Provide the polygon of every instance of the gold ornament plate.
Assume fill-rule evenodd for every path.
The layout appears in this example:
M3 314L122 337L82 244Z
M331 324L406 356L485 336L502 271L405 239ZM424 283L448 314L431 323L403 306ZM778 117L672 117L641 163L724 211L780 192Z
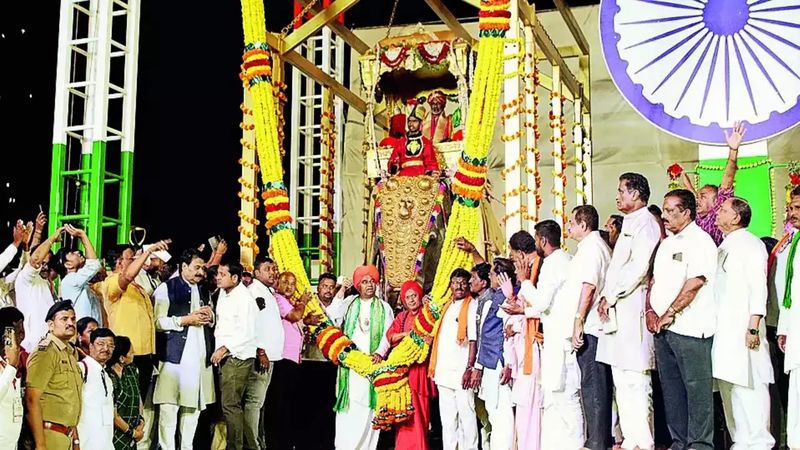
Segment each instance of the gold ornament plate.
M406 177L395 175L378 188L377 200L381 207L381 220L378 232L383 241L383 257L385 264L385 277L393 287L399 287L404 281L416 279L415 266L420 247L429 231L429 223L439 189L438 184L434 178L429 176Z

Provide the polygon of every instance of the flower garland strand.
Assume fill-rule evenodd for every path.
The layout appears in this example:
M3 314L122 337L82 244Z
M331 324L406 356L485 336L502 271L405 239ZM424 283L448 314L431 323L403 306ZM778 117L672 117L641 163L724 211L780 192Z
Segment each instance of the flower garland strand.
M319 254L320 263L325 272L333 272L333 260L334 256L333 239L333 219L334 211L333 207L335 163L336 146L335 117L333 110L332 98L329 93L325 105L326 109L322 114L321 128L322 132L322 140L321 145L322 149L320 173L321 177L320 186L320 224L319 231L320 235Z
M247 210L256 211L260 204L257 195L258 187L241 176L237 181L240 183L240 190L237 194L239 198L254 205ZM250 228L243 225L239 225L238 230L242 238L238 243L240 247L252 249L254 258L259 252L259 248L256 243L257 239L257 235L252 232ZM243 114L243 120L239 126L244 130L253 130L252 117L253 112L242 103L239 107ZM252 225L255 229L261 222L240 208L238 212L238 217L245 223ZM257 164L251 161L245 161L243 157L237 161L244 169L248 169L254 171L256 177L260 169ZM241 145L248 150L255 152L255 146L248 137L242 137L240 140ZM253 267L248 267L247 270L252 271Z
M264 3L260 0L241 0L244 37L244 50L241 77L244 85L251 93L257 152L264 188L262 195L266 212L266 225L270 238L270 252L274 260L278 262L281 271L289 271L296 275L299 292L309 291L311 286L301 258L291 223L292 219L289 210L288 192L283 182L283 176L281 148L281 125L275 90L272 81L272 55L266 41ZM317 302L310 302L307 311L322 314L322 310Z

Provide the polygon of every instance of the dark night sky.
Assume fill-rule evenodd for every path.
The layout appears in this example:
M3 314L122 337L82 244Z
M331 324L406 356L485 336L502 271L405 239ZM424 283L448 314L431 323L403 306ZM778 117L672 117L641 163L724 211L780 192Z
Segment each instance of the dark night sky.
M148 228L148 240L171 237L179 247L197 244L213 234L221 234L234 244L237 238L239 155L241 85L238 77L242 40L240 3L236 1L143 0L140 31L139 68L133 191L133 224ZM0 246L11 240L6 223L20 217L32 220L40 203L47 212L49 188L59 1L42 2L4 2L0 9L0 147L4 156L0 171ZM387 24L392 4L391 0L366 0L347 12L346 23L350 26L377 26ZM399 0L397 23L434 21L437 17L419 0ZM267 4L267 27L277 32L292 19L290 0L269 0ZM457 0L444 1L458 17L476 16L475 9ZM595 3L581 0L570 4Z

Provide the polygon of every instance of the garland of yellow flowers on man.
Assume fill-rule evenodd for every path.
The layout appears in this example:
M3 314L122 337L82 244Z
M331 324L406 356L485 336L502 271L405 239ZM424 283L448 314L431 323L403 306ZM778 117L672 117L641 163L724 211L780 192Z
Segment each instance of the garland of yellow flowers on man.
M483 196L488 152L493 137L503 76L505 33L510 27L509 0L481 0L479 19L480 37L467 122L467 137L452 187L455 200L432 290L432 299L417 317L412 331L390 354L386 361L376 364L372 363L370 356L358 350L350 339L327 318L317 327L310 328L324 356L371 380L378 395L374 428L385 428L408 419L413 414L407 377L408 367L426 359L444 305L449 299L447 295L450 274L457 268L471 268L472 255L456 248L454 240L462 236L473 242L477 241L479 230L479 203ZM271 57L266 41L263 0L242 0L242 8L245 48L242 67L242 80L252 95L257 149L264 188L263 197L267 215L267 228L271 238L271 254L282 270L295 273L300 293L311 288L303 266L291 224L288 194L284 184L278 132L279 122L276 116L271 79ZM306 313L324 315L321 306L315 301L309 303Z

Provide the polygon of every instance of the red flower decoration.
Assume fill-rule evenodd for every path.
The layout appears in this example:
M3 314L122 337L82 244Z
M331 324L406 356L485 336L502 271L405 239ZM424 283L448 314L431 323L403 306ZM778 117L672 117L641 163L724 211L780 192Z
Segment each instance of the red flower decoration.
M675 180L676 179L684 172L683 167L676 163L668 167L667 172L671 180Z
M790 176L790 183L795 186L799 186L800 184L800 173L792 173L788 176Z

